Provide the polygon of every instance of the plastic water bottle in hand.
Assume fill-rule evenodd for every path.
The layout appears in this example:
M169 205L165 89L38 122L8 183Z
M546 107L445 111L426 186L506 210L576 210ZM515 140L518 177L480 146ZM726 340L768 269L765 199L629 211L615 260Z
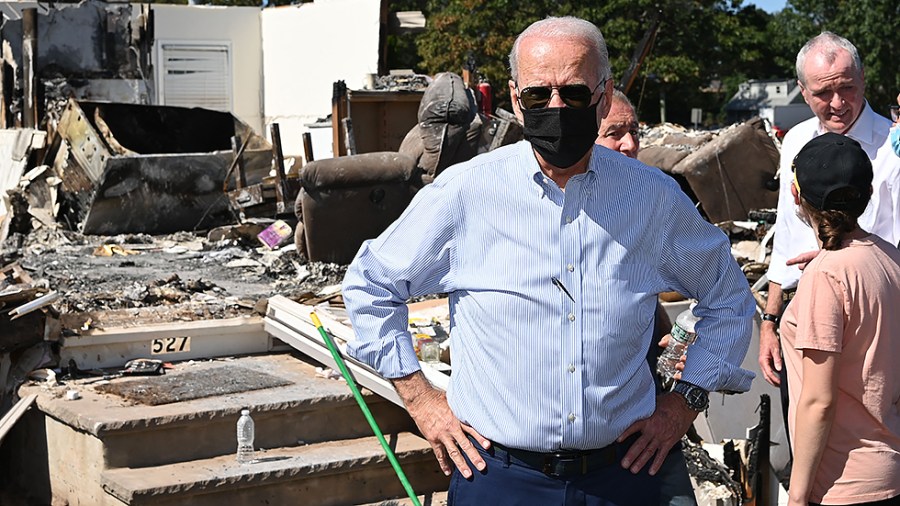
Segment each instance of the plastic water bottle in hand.
M240 418L237 423L237 441L238 445L237 452L237 462L240 464L249 464L255 459L254 450L255 424L250 415L249 409L242 409Z
M695 325L701 318L695 317L692 311L694 304L692 304L690 308L685 310L678 315L671 331L671 337L666 348L659 358L657 364L657 371L660 376L667 380L673 379L677 371L676 365L684 354L687 348L696 338Z

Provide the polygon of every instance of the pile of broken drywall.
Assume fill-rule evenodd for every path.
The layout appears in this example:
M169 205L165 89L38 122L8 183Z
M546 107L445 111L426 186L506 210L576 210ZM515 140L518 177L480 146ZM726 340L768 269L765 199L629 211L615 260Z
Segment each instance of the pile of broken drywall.
M779 142L768 132L762 119L754 118L748 121L713 131L690 130L676 125L668 124L642 129L640 160L649 165L658 167L682 182L682 187L699 205L701 210L710 221L715 223L730 220L746 220L752 210L777 207L777 185L775 181L779 159Z

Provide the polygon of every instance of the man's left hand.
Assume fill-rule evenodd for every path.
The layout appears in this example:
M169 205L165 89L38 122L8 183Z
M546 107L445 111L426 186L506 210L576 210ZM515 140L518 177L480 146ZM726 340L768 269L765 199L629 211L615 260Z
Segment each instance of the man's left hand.
M622 467L628 469L635 474L639 473L647 463L652 461L649 471L649 475L655 475L659 470L672 447L678 442L687 431L699 413L689 408L684 398L679 394L670 392L658 396L656 409L652 415L648 418L637 421L624 431L617 441L622 442L633 434L640 433L638 439L631 445L621 463Z

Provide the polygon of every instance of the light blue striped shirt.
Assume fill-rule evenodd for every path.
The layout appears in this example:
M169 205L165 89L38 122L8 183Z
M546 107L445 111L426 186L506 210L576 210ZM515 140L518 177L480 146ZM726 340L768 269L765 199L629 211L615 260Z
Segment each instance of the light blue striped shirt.
M646 356L650 344L658 292L675 290L699 300L695 313L703 318L698 327L698 339L689 352L683 379L710 390L747 391L754 374L739 367L748 348L754 304L747 282L730 253L730 244L724 233L703 220L674 180L662 172L595 145L587 173L570 178L564 192L541 172L529 143L525 141L487 153L451 168L419 192L403 215L377 238L365 243L347 272L342 291L358 339L347 351L389 378L403 377L419 369L409 332L406 300L413 296L444 292L450 294L452 375L447 397L454 414L489 439L511 447L539 451L600 448L611 443L634 421L649 416L655 408L655 389ZM559 279L573 299L551 282Z

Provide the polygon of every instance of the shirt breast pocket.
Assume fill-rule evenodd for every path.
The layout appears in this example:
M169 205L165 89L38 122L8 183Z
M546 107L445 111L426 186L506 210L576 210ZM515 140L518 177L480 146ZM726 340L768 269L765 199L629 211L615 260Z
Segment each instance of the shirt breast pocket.
M621 341L623 345L633 346L642 340L636 338L646 334L653 325L660 282L660 278L656 271L647 265L637 264L603 264L599 266L597 283L598 291L596 302L599 319L599 326L606 338Z

